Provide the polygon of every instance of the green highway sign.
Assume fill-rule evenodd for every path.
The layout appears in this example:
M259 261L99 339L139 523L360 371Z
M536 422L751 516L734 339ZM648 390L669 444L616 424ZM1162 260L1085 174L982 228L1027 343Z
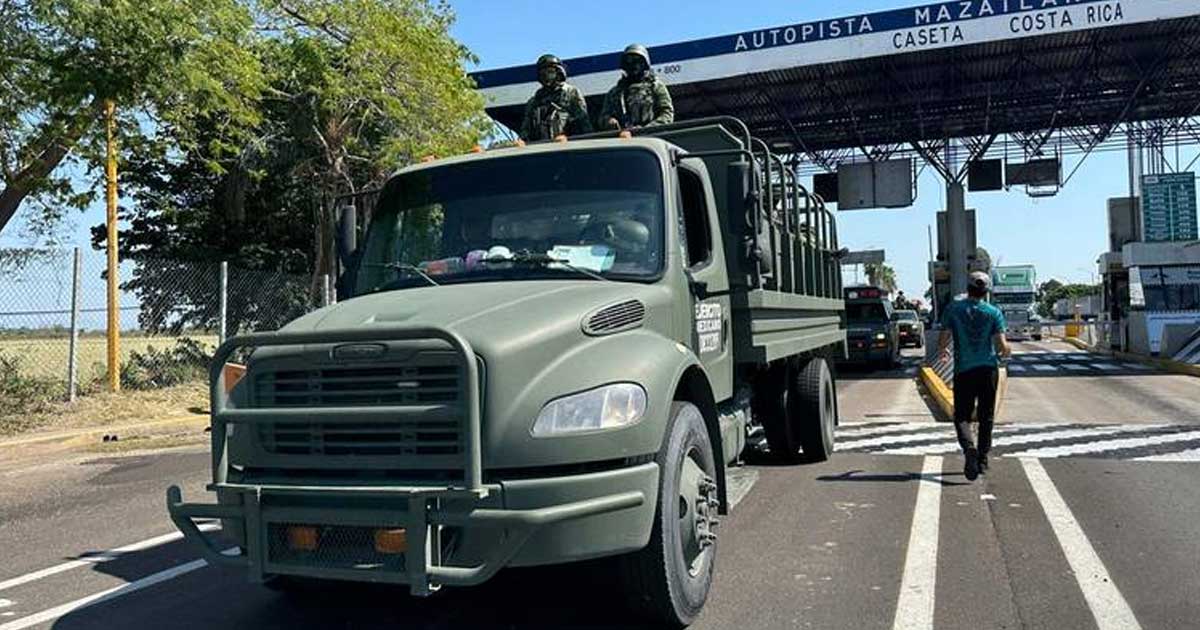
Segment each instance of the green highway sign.
M1142 176L1142 187L1143 236L1146 242L1186 241L1198 239L1195 175L1190 172Z

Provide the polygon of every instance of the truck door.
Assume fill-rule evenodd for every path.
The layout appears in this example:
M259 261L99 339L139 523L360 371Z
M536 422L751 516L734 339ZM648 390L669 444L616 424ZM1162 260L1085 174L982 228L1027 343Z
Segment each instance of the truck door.
M709 376L716 400L721 401L732 397L733 381L732 333L730 326L732 316L728 277L720 233L713 228L718 225L712 188L703 165L695 162L683 162L678 167L680 239L692 303L690 346L701 361Z

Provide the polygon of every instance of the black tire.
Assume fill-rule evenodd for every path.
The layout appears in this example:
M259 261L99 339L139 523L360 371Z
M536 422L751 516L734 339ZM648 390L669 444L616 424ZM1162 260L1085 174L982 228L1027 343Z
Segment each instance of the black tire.
M801 444L794 414L792 378L791 363L781 362L771 368L766 377L767 381L759 386L755 399L755 415L759 417L764 428L771 455L778 460L787 463L799 463L803 461L801 454Z
M701 612L711 587L716 548L715 538L700 548L693 560L689 561L687 546L696 552L696 539L687 535L681 527L685 522L680 510L711 515L713 520L704 519L707 525L713 525L718 508L715 480L717 464L701 411L691 403L673 402L664 442L656 459L661 471L655 518L648 545L639 551L616 558L621 584L634 611L669 627L681 628L690 624ZM702 472L707 489L698 491L691 506L684 495L692 492L685 486L690 470L693 476L697 466ZM701 531L694 527L691 534Z
M815 358L807 363L797 374L794 383L795 390L792 397L794 423L799 427L797 433L804 459L810 462L822 462L828 460L835 450L835 430L838 415L835 378L823 358Z

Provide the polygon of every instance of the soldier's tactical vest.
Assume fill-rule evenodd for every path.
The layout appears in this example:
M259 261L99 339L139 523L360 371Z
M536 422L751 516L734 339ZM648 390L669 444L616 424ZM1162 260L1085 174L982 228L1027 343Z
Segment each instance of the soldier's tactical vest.
M656 77L635 82L631 82L624 85L621 91L622 103L622 112L624 116L624 126L644 126L655 118L654 103L655 98L654 89L657 81Z
M533 122L534 128L541 136L535 139L541 140L552 139L565 133L570 121L570 116L567 90L560 88L538 99L533 112Z

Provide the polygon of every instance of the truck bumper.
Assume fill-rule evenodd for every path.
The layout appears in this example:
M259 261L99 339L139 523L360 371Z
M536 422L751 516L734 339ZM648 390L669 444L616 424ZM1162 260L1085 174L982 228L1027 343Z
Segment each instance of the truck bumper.
M252 583L277 575L293 575L327 579L407 584L414 595L427 596L443 585L466 586L481 584L505 566L552 564L633 551L647 544L655 510L659 470L655 463L574 476L496 482L483 487L482 492L448 488L292 486L223 483L209 485L221 497L218 504L184 503L178 486L167 489L168 511L173 522L212 564L246 570ZM225 549L197 526L196 519L221 519L227 536L240 543L234 550Z
M856 363L865 364L876 363L886 361L892 357L892 351L888 348L871 348L861 349L852 347L849 350L846 362L852 364Z

